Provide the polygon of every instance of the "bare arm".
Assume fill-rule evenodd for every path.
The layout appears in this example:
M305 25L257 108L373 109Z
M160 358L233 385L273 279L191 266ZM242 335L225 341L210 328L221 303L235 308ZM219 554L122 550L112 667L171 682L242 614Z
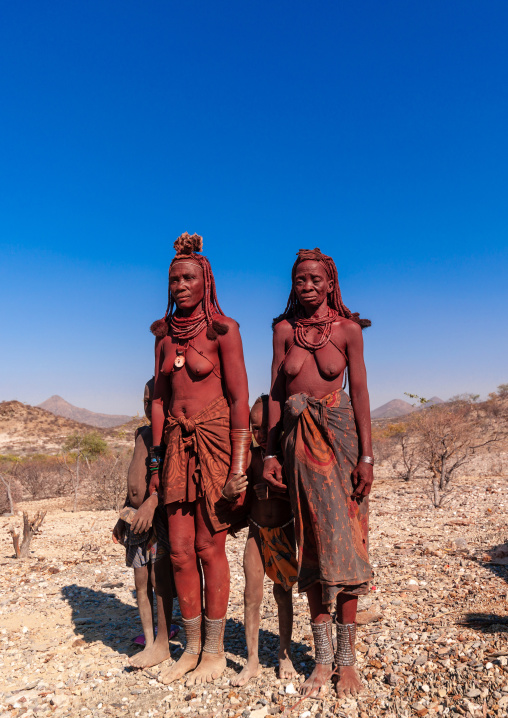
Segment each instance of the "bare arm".
M351 403L353 408L359 441L360 455L372 456L371 421L369 396L367 386L367 379L363 353L363 339L361 327L353 322L349 322L347 330L347 345L349 364L349 376ZM363 498L370 493L373 480L373 466L361 461L352 473L355 484L354 498Z
M234 320L225 317L221 319L229 328L226 334L218 337L221 357L221 365L230 411L231 429L249 429L248 381L245 367L242 343L238 326Z
M281 429L283 407L286 399L286 381L282 365L285 354L285 343L287 334L290 328L287 322L281 322L275 326L273 337L273 357L271 375L271 389L269 398L268 421L268 434L266 456L274 455L278 449ZM266 459L264 463L263 478L276 493L286 492L286 488L282 481L282 471L280 462L276 458Z
M162 339L156 337L155 344L155 369L154 374L155 378L153 399L152 404L152 436L153 446L161 445L164 420L164 394L166 389L167 379L160 371L164 357Z

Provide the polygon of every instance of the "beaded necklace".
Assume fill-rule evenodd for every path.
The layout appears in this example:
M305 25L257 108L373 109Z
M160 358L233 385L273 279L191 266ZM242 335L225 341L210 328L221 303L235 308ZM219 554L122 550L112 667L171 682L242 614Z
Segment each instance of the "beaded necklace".
M207 320L204 310L198 314L188 317L179 317L175 315L172 315L170 321L173 337L179 341L184 341L196 337L207 325Z
M322 348L330 341L332 330L332 325L339 315L337 311L333 310L328 307L327 314L321 317L315 318L307 318L299 316L296 318L294 338L296 344L310 351L315 351ZM310 341L307 337L310 328L316 328L320 331L320 335L317 341Z

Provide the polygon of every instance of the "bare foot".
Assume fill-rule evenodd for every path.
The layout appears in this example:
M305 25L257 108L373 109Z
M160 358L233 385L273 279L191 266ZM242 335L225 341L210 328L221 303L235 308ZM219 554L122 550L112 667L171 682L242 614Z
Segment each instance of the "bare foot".
M292 656L290 651L286 649L280 649L278 654L279 668L278 672L280 680L286 680L295 678L298 674L292 663Z
M166 660L170 657L170 653L167 640L163 641L156 641L152 645L147 647L142 651L129 658L129 663L132 667L142 669L152 667Z
M184 652L178 661L174 663L159 674L159 682L167 685L177 680L190 671L193 671L197 666L199 659L199 655L188 653L184 651Z
M198 667L190 675L186 682L186 686L198 685L204 683L211 682L220 676L226 668L226 658L224 653L215 654L202 652L201 656L201 660Z
M239 674L234 676L231 680L231 685L240 687L246 685L249 680L258 676L260 671L259 663L258 660L252 661L248 660L247 663Z
M315 669L309 677L300 688L300 693L306 697L313 697L325 695L327 693L328 689L327 683L331 676L332 672L332 664L316 664Z
M379 621L382 618L382 614L374 610L365 610L363 611L359 611L356 615L356 621L357 625L365 625L371 622Z
M338 676L335 682L335 687L338 697L342 698L345 697L354 696L361 692L363 688L359 675L355 666L340 666L338 669Z

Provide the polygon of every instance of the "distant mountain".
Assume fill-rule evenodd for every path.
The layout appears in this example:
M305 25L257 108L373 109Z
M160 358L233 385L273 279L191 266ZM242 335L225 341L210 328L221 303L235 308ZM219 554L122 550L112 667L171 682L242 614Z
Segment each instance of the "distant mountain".
M404 416L416 409L407 401L398 399L394 399L372 411L371 414L371 419L394 418Z
M79 408L71 404L58 395L54 395L37 406L56 415L78 422L101 428L110 428L124 424L132 419L132 416L122 415L110 415L93 412L83 408Z
M425 405L423 405L428 407L436 404L440 404L445 403L442 399L436 396L433 396Z
M371 412L371 418L375 419L396 418L404 416L418 409L429 407L433 405L444 403L442 399L434 395L426 404L414 406L405 400L395 399L379 407Z

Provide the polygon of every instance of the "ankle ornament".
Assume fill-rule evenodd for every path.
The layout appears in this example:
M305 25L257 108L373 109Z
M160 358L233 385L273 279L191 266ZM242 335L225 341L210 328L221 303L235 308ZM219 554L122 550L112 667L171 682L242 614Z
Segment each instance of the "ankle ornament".
M186 640L185 652L194 655L199 655L201 652L201 629L202 615L201 614L191 619L187 619L181 618L184 625Z
M356 661L355 647L356 635L356 623L348 624L342 624L336 621L336 630L337 644L335 656L335 662L337 666L350 666L355 665Z
M226 622L226 617L219 619L209 619L205 614L205 642L203 648L203 652L207 653L218 654L224 652L223 642Z
M315 660L316 664L332 664L334 656L333 652L332 635L332 621L330 620L322 623L315 623L311 621L311 627L313 635L315 648Z

